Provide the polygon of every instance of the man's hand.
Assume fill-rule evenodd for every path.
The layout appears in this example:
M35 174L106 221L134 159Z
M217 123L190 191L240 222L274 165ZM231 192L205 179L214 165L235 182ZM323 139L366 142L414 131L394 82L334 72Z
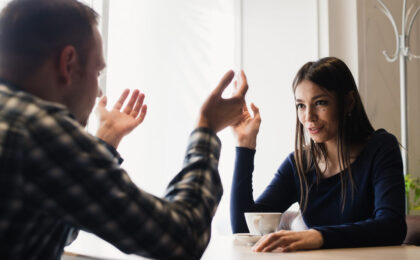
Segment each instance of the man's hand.
M269 252L274 251L279 252L287 252L299 250L310 249L320 249L324 242L322 235L320 232L314 229L311 229L303 231L291 231L283 230L263 236L253 247L252 250L256 252Z
M242 110L245 103L245 95L248 88L248 84L244 72L241 70L241 76L242 82L240 87L231 98L227 99L222 98L221 96L223 92L233 79L234 75L234 71L228 71L224 76L217 87L212 92L202 106L199 120L198 127L206 127L211 129L217 133L218 132L228 126L236 123L240 118L242 114Z
M113 108L109 112L106 108L107 100L106 96L102 97L99 102L96 110L99 116L100 125L96 135L114 147L117 148L122 138L143 122L147 112L147 106L143 103L145 95L138 90L134 90L129 101L122 111L121 110L124 103L129 94L130 90L125 89L116 103Z

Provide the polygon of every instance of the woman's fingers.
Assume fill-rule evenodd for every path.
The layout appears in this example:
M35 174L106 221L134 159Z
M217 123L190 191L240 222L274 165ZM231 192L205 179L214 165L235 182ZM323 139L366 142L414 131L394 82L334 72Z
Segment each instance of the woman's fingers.
M253 103L252 104L252 101L250 105L254 115L254 117L259 116L260 116L259 112L259 108Z
M298 241L291 243L287 246L283 248L283 252L290 252L295 251L301 249L306 249L304 248L305 242L300 240L301 241Z
M300 240L299 239L299 238L295 236L291 235L287 235L279 238L275 241L268 245L263 249L262 248L262 252L270 252L278 248L283 248L288 246L292 243Z
M253 247L253 251L260 252L270 252L277 249L278 248L285 248L292 244L292 243L296 243L302 240L303 239L300 233L291 231L287 231L283 230L278 232L270 234L265 236L257 242L257 244Z
M244 98L246 93L248 89L248 84L246 76L243 70L242 69L240 73L241 79L241 84L240 88L236 90L235 96L242 98Z
M317 230L310 229L310 230L294 232L296 231L286 231L284 230L264 236L253 248L253 251L260 252L272 252L270 251L281 249L280 251L287 252L305 249L317 249L321 247L323 243L323 238L321 233Z
M252 249L255 251L259 252L274 242L277 241L278 238L281 237L284 232L283 230L278 232L269 234L264 236L256 243Z

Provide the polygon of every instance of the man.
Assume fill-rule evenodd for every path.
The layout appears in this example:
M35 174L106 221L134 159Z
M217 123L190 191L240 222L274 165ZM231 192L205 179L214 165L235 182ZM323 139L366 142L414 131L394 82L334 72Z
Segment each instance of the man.
M105 109L106 99L100 102L101 125L98 135L103 141L88 134L83 128L93 107L96 96L100 95L98 88L98 75L105 65L102 53L101 39L97 29L97 15L88 7L74 0L13 0L0 14L0 252L1 259L59 259L71 230L82 229L96 234L125 252L163 259L199 259L209 242L211 222L222 194L222 188L217 169L221 143L214 133L239 120L248 84L242 72L243 82L234 96L229 99L222 99L221 94L233 78L233 72L228 72L202 106L197 127L191 134L183 168L170 183L164 198L158 198L143 191L132 183L123 169L118 166L119 157L115 149L122 137L136 127L144 118L146 110L142 103L144 96L136 91L123 111L119 111L128 94L124 92L120 100L110 112Z

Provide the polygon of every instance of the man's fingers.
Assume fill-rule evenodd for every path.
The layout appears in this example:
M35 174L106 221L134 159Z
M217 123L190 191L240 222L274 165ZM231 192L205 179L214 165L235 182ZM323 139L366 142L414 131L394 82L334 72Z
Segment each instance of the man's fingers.
M215 87L214 93L219 95L221 96L223 92L230 83L232 80L234 76L234 72L231 70L226 73L225 74L221 80L216 88Z
M130 91L129 89L125 89L116 103L113 108L114 109L118 110L119 111L122 107Z
M107 97L105 96L103 96L98 102L95 112L100 114L104 112L105 110L106 112Z
M105 108L107 104L107 98L108 97L104 96L101 98L100 99L98 103L98 106L101 107Z
M133 109L134 106L140 93L138 89L134 90L128 102L123 111L127 114L130 114Z
M141 124L144 120L146 116L147 112L147 105L143 105L141 108L140 114L138 118L136 120L137 125Z
M131 111L130 115L134 117L138 117L137 116L139 113L141 108L142 108L145 96L143 93L140 93L138 96L136 103L133 110Z
M246 76L243 70L241 70L241 85L240 87L235 94L236 97L239 97L244 98L246 93L248 89L248 85L247 81Z

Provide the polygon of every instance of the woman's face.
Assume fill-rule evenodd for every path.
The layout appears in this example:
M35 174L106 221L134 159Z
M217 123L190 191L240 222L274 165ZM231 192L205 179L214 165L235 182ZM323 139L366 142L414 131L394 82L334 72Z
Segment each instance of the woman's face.
M335 144L337 143L338 131L338 108L337 99L335 94L324 89L312 82L304 79L300 84L298 84L295 90L295 100L297 108L297 114L300 122L306 131L308 131L310 137L314 142L328 144L328 143Z

